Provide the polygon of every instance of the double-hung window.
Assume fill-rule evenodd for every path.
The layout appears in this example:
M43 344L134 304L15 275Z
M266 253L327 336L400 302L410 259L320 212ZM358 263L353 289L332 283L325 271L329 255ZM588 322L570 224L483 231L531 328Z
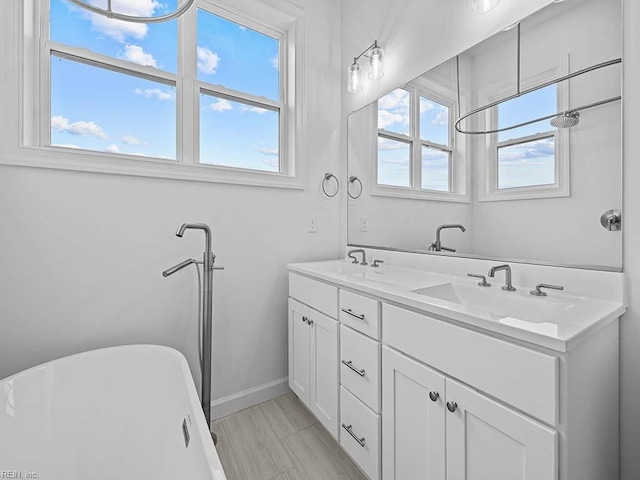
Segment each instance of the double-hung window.
M542 121L484 136L487 148L486 179L486 190L479 193L481 201L528 199L569 196L569 133L567 129L555 129L548 119ZM553 114L561 109L566 101L566 86L559 84L553 84L501 103L488 111L488 125L493 129L502 129ZM538 83L552 79L546 74L535 80Z
M452 120L453 121L454 102L413 85L408 85L391 92L377 101L377 136L376 181L373 191L378 194L414 198L423 198L449 200L456 194L454 178L455 151Z
M66 152L66 156L109 166L109 162L126 170L128 161L138 172L144 163L166 175L243 183L242 177L254 179L246 183L261 184L260 177L275 185L280 177L283 185L300 173L294 142L301 112L294 99L300 93L295 66L296 44L302 37L298 20L300 12L294 7L279 11L253 0L242 0L235 2L200 0L180 19L162 23L142 24L109 19L81 9L63 0L26 0L24 38L26 67L25 78L33 87L25 90L23 139L25 145L51 152ZM176 8L176 0L165 2L112 0L114 11L136 16L156 16ZM175 167L185 165L198 168L179 170Z

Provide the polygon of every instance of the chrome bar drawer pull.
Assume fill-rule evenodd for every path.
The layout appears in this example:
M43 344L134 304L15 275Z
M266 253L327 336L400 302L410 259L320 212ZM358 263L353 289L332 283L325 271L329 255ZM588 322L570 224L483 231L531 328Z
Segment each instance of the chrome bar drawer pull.
M341 311L353 317L363 320L365 319L365 315L363 314L357 314L351 311L353 310L350 309L341 309Z
M359 376L364 377L365 375L365 369L358 370L353 366L352 361L347 361L343 360L340 362L349 368L354 372L358 374Z
M357 435L356 436L352 430L352 425L347 425L343 423L342 422L342 427L363 447L365 446L365 437L359 438Z

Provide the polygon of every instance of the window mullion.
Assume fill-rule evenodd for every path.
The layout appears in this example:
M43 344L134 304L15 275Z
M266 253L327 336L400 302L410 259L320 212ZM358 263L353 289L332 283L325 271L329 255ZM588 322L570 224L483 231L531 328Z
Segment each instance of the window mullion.
M414 140L412 144L412 157L411 161L412 171L412 188L415 189L420 190L422 186L422 170L421 166L422 150L422 146L420 140L420 94L414 87L411 91L411 113L412 135Z
M208 93L214 96L221 97L232 101L236 101L258 107L265 107L270 110L278 111L283 109L284 103L253 95L243 92L227 88L221 85L214 85L200 80L197 82L198 90Z
M178 64L180 85L178 89L177 100L178 113L177 118L177 142L180 162L187 164L199 164L199 142L200 126L199 101L200 91L196 82L197 70L197 61L195 53L197 48L197 8L192 8L183 15L179 20L179 60Z

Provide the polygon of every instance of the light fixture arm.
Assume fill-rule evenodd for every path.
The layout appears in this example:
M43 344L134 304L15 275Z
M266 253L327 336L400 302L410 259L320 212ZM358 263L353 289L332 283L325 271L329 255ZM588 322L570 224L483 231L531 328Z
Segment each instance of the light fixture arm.
M127 15L115 12L112 9L112 0L107 0L107 8L105 9L97 7L81 0L67 0L72 3L91 12L111 19L135 23L158 23L172 20L179 17L192 7L196 0L187 0L179 7L174 11L168 14L154 17L143 17Z
M359 55L355 57L354 58L354 65L362 56L366 56L365 54L372 50L373 49L378 47L377 40L375 40L373 44L368 47Z

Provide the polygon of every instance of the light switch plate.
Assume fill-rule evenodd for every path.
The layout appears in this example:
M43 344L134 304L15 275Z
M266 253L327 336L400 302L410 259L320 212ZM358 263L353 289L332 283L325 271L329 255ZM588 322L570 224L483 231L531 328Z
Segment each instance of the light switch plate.
M308 218L308 232L311 233L316 233L318 230L318 219L316 215L309 215Z

